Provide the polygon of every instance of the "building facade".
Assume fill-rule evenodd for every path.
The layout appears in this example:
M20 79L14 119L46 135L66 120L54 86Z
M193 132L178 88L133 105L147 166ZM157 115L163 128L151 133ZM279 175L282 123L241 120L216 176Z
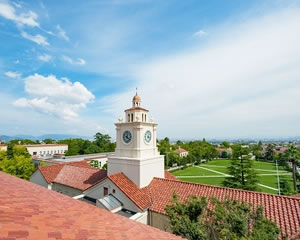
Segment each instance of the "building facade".
M17 145L20 146L25 147L29 153L31 155L34 157L51 157L55 155L60 154L64 155L68 150L68 145L66 144L35 144L31 145Z

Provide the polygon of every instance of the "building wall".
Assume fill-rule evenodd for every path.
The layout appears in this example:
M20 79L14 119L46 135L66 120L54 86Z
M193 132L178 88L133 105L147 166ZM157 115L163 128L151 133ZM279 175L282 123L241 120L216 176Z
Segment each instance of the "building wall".
M106 179L90 189L84 192L85 195L92 198L97 199L103 198L104 196L104 187L108 188L108 194L111 194L116 197L119 201L123 203L123 208L134 212L141 212L141 211L125 194L113 183L108 179Z
M7 151L7 146L5 145L0 145L0 151Z
M36 170L34 174L30 177L30 182L37 184L44 187L48 188L48 184L47 182L41 173L39 169L37 170Z
M30 154L33 156L41 157L44 156L52 156L55 154L64 154L68 149L68 145L53 145L55 146L48 145L50 146L44 145L39 145L35 146L25 146Z
M148 210L147 210L143 212L139 212L131 217L130 218L130 219L144 224L148 224Z
M122 172L132 181L140 188L148 186L154 177L164 178L164 156L158 156L147 159L131 159L124 157L108 157L108 176L119 172Z
M166 215L151 211L152 210L149 210L148 217L148 224L151 226L155 227L164 231L171 232L171 230L169 220L167 216Z
M83 193L82 192L82 191L78 189L73 188L68 186L57 183L53 183L52 187L52 191L53 190L60 193L64 194L71 197L77 196Z

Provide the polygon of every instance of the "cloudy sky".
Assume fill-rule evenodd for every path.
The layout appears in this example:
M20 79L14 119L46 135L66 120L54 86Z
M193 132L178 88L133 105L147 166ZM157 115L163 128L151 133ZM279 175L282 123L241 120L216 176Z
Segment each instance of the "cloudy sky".
M284 137L300 136L300 1L284 0L254 0L250 1L230 0L226 1L220 0L201 1L197 0L101 0L79 1L68 0L54 1L0 1L0 135L30 134L35 136L50 133L73 134L90 137L99 131L114 136L115 132L113 123L124 114L123 110L131 106L131 101L137 87L142 100L142 104L159 124L158 138L166 137L183 139L190 138Z

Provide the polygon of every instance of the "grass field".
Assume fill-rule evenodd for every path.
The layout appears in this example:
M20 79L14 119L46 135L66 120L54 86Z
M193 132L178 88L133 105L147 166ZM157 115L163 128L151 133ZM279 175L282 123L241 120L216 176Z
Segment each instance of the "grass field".
M228 174L227 168L230 164L230 160L216 160L197 166L189 167L183 170L178 170L171 173L179 179L185 181L207 184L221 186L223 181ZM262 192L271 193L277 194L277 184L276 169L275 164L266 162L253 161L253 167L258 176L259 184L258 182L257 190ZM283 167L279 166L279 176L281 180L285 179L289 181L289 182L292 187L292 176L290 172L285 171Z

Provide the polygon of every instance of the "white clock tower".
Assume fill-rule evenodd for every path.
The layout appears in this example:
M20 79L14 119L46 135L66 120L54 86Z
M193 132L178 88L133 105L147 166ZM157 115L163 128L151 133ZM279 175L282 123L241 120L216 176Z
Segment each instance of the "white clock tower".
M157 124L149 118L149 111L141 107L141 100L137 94L133 97L132 108L125 110L125 122L120 118L118 123L115 123L116 127L116 147L115 156L109 157L108 160L108 175L120 172L122 172L140 188L147 186L151 182L154 177L164 178L164 156L160 155L157 150L156 141L156 132Z

